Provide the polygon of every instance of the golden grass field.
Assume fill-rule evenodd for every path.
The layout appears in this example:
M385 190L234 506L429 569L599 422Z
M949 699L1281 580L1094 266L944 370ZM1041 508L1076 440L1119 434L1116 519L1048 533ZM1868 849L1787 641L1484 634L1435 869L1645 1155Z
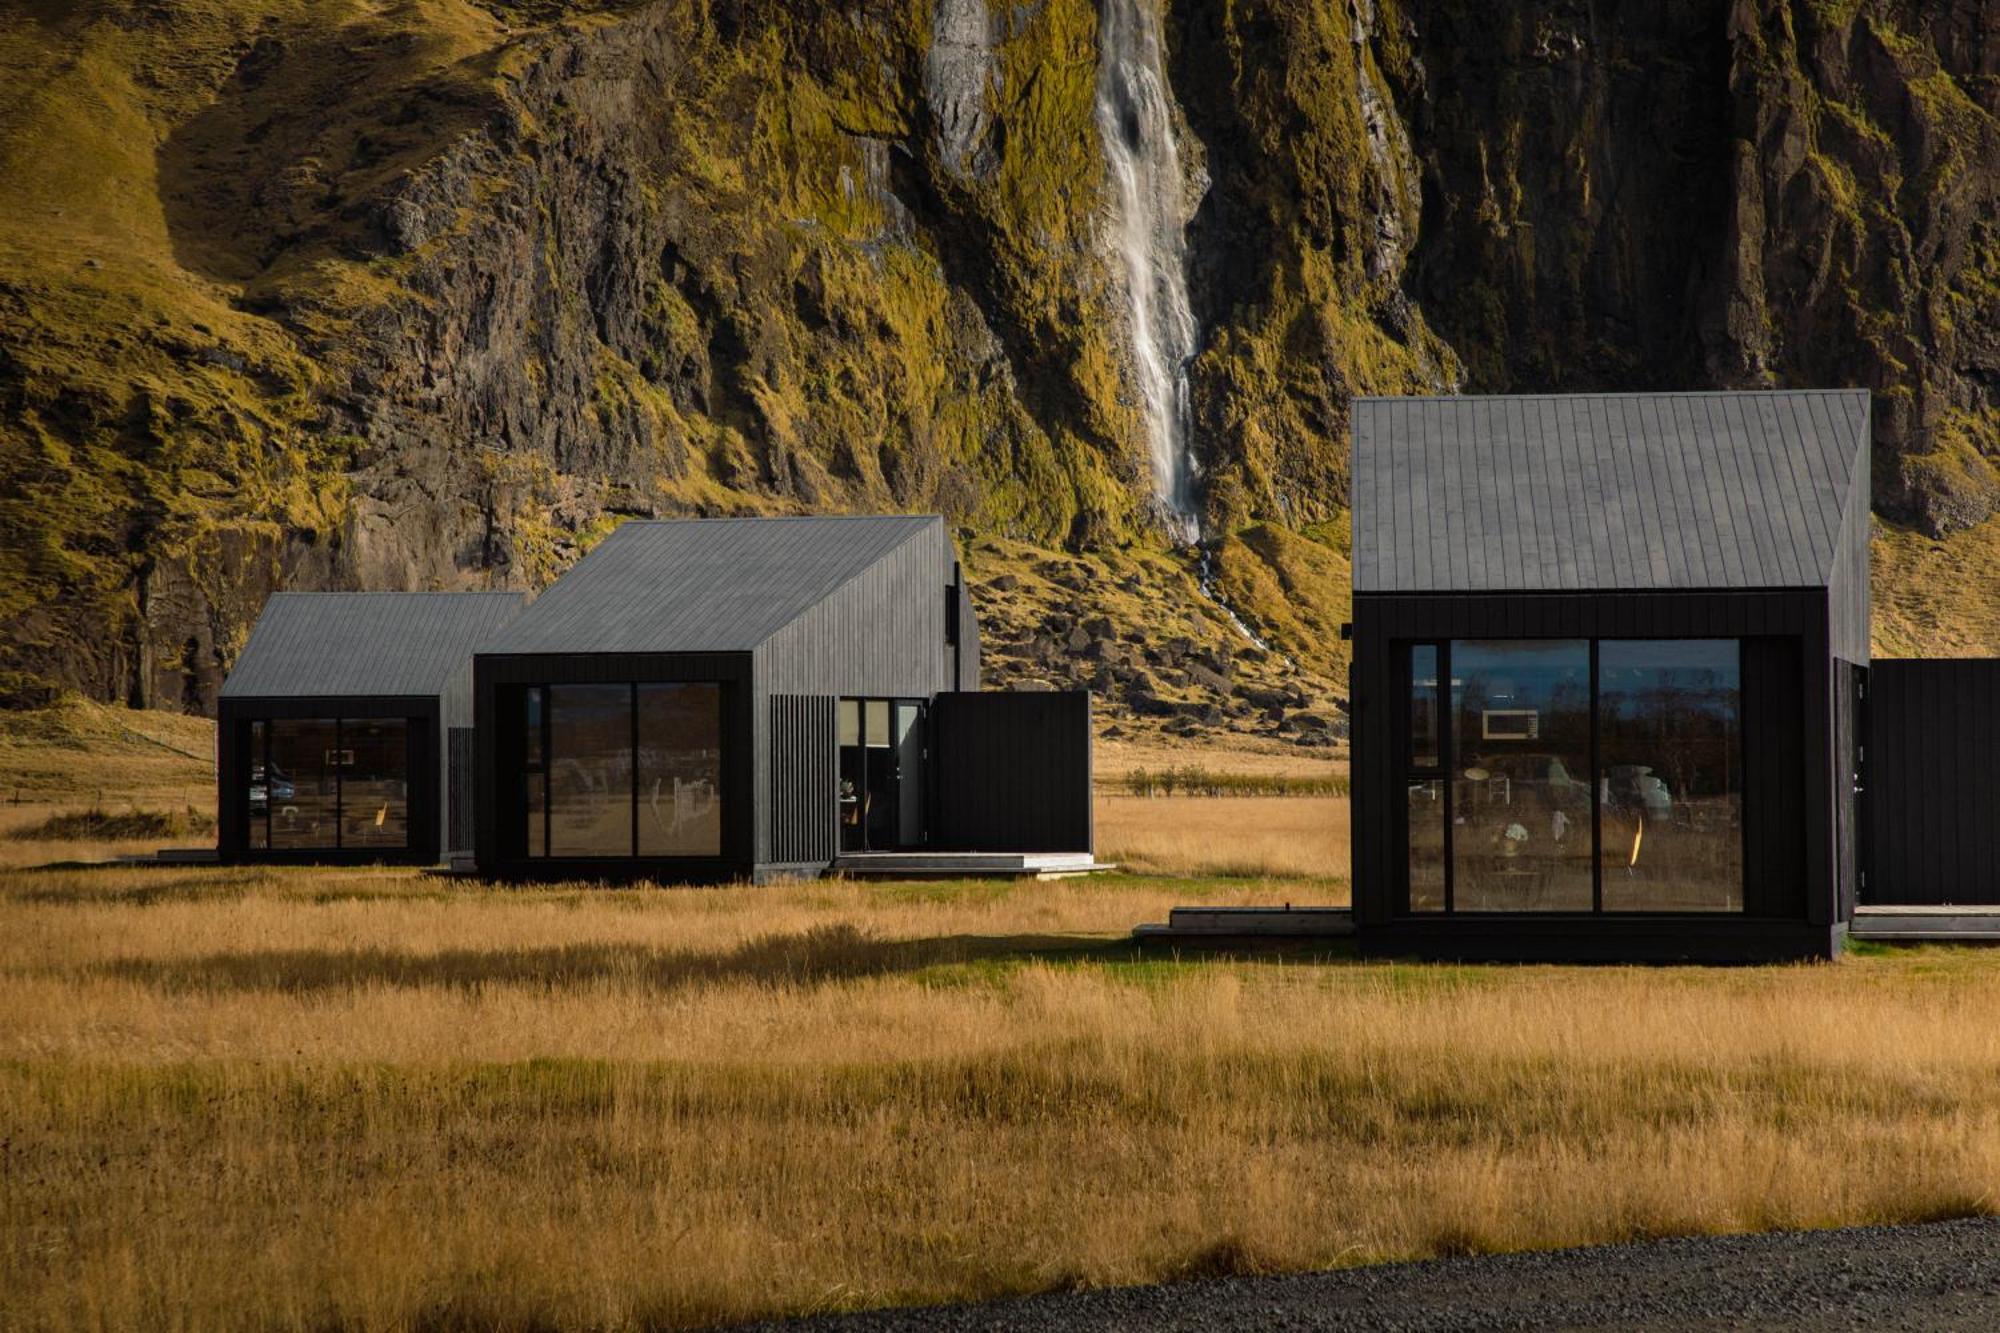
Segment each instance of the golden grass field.
M1420 966L1295 951L1248 957L1142 952L1124 937L1177 902L1330 901L1345 888L1325 879L1148 873L1051 884L806 884L760 889L502 889L408 871L34 865L3 837L10 864L0 871L0 1328L633 1328L1226 1272L1275 1270L1667 1234L1910 1219L1991 1211L2000 1193L2000 955L1971 950L1873 951L1830 965L1725 970ZM1206 841L1225 859L1266 820L1286 830L1269 844L1310 858L1308 813L1275 798L1174 802L1106 798L1103 848L1197 859Z

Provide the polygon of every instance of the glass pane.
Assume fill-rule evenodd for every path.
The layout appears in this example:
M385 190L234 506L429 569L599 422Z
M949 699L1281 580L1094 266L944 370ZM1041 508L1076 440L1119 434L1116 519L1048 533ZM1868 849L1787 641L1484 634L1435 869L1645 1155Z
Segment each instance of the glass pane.
M330 849L337 847L336 824L337 799L336 724L333 719L275 719L269 722L270 745L267 778L267 798L271 812L270 847L281 850Z
M646 856L719 856L721 852L720 790L721 766L721 687L711 683L688 684L642 684L638 686L639 855Z
M246 847L251 850L265 850L269 844L269 788L265 771L266 723L260 719L248 723L248 761L246 767Z
M342 722L341 817L341 845L348 849L401 848L408 847L408 722L400 719L347 719Z
M865 745L872 747L886 747L890 745L890 701L883 699L864 700L865 716Z
M1414 769L1425 770L1437 768L1440 762L1438 719L1438 652L1435 645L1419 644L1411 647L1410 766Z
M1454 909L1460 911L1588 911L1592 910L1589 649L1586 641L1491 640L1452 642L1452 704Z
M898 845L912 847L920 845L924 839L926 786L924 768L924 739L922 725L922 705L903 700L895 705L895 737L900 823L896 840Z
M529 687L524 693L524 765L529 768L539 768L544 764L543 744L544 691L542 687Z
M1409 782L1408 790L1409 907L1412 912L1440 912L1445 909L1444 840L1444 784L1441 778Z
M541 771L524 775L525 790L526 854L531 857L545 857L547 853L547 775Z
M1677 641L1606 641L1599 647L1599 772L1603 901L1607 911L1740 911L1743 905L1740 653L1735 640Z
M550 856L628 856L632 854L632 706L630 685L556 685L548 687L549 741Z
M856 745L860 744L860 702L854 699L839 699L837 707L837 743L842 746Z

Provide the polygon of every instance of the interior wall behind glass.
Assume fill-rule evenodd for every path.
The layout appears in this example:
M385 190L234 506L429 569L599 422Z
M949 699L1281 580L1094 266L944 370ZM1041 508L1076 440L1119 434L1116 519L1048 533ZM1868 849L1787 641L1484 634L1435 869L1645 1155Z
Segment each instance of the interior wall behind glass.
M1738 642L1734 640L1604 640L1599 645L1600 790L1603 903L1607 911L1739 911L1743 904L1741 678Z
M266 771L267 795L270 811L270 847L277 850L309 850L332 849L338 845L336 824L338 803L337 729L334 719L271 719L269 723L269 761Z
M719 856L721 852L721 687L711 683L640 684L637 688L638 726L638 854L644 856Z
M1589 644L1583 640L1456 640L1450 645L1452 741L1454 910L1460 911L1591 911L1594 899L1592 867Z
M408 847L408 722L403 718L377 719L344 719L341 729L342 754L341 783L341 846L347 849L396 849Z
M549 856L628 856L632 854L632 688L626 684L596 685L569 684L548 686L549 734Z

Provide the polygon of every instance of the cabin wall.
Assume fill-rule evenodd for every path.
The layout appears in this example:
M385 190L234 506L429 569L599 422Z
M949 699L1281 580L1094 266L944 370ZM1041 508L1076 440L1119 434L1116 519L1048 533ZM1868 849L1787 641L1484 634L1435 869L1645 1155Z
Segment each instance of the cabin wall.
M483 875L506 879L607 879L654 878L670 882L719 882L748 876L753 870L754 813L761 804L752 784L758 771L753 750L751 655L747 653L480 654L473 663L477 754L475 836L477 862ZM723 685L722 854L717 858L525 858L502 851L501 821L511 817L519 781L520 719L498 705L497 694L506 686L541 684L709 681Z
M1364 943L1465 956L1636 956L1631 949L1673 957L1825 953L1842 919L1836 889L1833 784L1833 692L1826 592L1820 590L1471 594L1358 594L1354 600L1352 893ZM1652 943L1641 946L1628 917L1411 916L1402 910L1401 820L1404 800L1394 745L1396 692L1391 647L1399 641L1528 637L1563 638L1734 638L1744 640L1745 704L1746 802L1745 914L1654 919ZM1608 939L1629 952L1602 951ZM1752 927L1752 917L1774 924Z
M769 793L788 780L778 767L787 760L780 749L793 743L775 734L773 701L787 695L833 699L840 696L930 698L977 682L979 653L976 619L957 573L957 555L946 529L940 523L915 536L775 634L755 650L752 680L758 792ZM755 812L755 861L760 865L792 865L782 846L812 834L810 829L776 826L776 805L760 801ZM948 603L958 599L961 642L956 647L947 640Z
M378 862L437 863L446 839L443 779L444 764L438 700L435 696L258 698L238 696L219 699L217 729L217 852L224 862L240 861L351 864ZM409 748L409 847L400 851L293 850L252 850L247 847L247 812L242 798L252 764L244 722L283 718L404 718L412 720Z

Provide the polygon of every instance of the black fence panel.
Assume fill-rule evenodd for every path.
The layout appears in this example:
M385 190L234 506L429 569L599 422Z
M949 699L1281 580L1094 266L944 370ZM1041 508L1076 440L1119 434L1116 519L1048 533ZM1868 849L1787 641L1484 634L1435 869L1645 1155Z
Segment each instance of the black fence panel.
M2000 905L2000 659L1875 659L1867 673L1863 775L1867 860L1861 902L1876 905Z
M930 845L940 850L1004 852L1093 852L1091 699L1087 692L969 692L938 695L931 710L935 828Z

